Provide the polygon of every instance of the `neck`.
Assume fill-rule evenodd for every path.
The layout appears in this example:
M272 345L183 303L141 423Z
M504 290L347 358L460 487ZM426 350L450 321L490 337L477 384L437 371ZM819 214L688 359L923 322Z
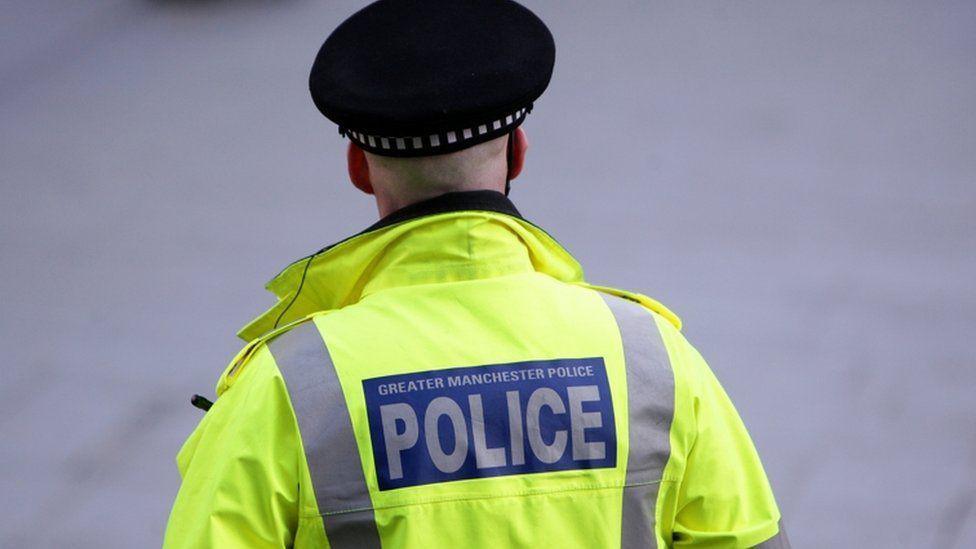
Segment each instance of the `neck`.
M454 153L427 157L409 158L386 157L367 154L368 172L381 217L400 209L446 193L489 190L504 192L509 171L504 138L499 138L492 141Z
M407 207L448 193L474 191L492 191L504 193L505 187L505 181L480 183L476 181L470 184L445 186L429 185L405 185L379 186L375 188L375 196L378 212L381 218L388 216L392 213Z
M506 195L494 190L480 191L451 192L401 208L385 216L362 232L366 233L396 224L426 216L464 211L486 211L500 213L521 219L521 215Z

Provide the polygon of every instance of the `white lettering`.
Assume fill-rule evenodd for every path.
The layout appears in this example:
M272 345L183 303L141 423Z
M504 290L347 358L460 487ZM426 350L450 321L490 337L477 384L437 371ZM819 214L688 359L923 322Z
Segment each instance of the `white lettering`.
M381 421L386 448L386 456L391 479L398 479L403 477L400 455L401 452L414 446L418 438L418 424L416 415L412 407L404 402L380 406ZM404 422L404 428L402 432L397 432L397 420Z

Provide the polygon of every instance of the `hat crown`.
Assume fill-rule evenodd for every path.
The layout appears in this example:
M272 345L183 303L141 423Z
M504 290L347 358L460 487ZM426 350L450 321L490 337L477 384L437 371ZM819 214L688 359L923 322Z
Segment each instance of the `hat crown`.
M550 83L555 53L553 38L545 24L528 9L510 0L380 0L360 10L337 27L321 47L310 74L310 88L315 104L324 115L349 131L379 136L424 136L435 132L462 131L512 115L530 106ZM480 142L476 134L467 147Z

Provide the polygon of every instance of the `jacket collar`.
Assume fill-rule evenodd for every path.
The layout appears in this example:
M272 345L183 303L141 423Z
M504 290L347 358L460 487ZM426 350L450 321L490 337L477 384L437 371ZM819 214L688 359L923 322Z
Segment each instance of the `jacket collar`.
M386 216L365 230L361 234L380 229L399 223L431 215L461 211L483 211L499 213L522 219L521 215L509 198L503 194L495 191L485 190L476 191L451 192L417 203L409 205Z
M512 202L502 194L490 190L448 193L398 210L358 234L326 247L289 265L265 286L278 297L278 302L239 331L238 336L250 341L274 329L318 312L339 308L357 302L369 293L390 287L474 279L524 272L540 272L566 282L583 282L582 269L572 256L544 231L522 218Z

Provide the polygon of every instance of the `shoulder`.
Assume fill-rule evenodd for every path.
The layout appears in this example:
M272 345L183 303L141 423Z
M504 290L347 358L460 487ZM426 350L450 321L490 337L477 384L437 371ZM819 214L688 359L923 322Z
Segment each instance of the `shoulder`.
M654 321L662 342L667 352L667 357L673 372L676 389L679 393L684 392L697 393L710 374L706 363L697 350L686 338L682 331L682 322L678 315L658 301L643 294L616 288L586 284L580 285L601 293L608 299L620 299L633 304L633 310L646 312Z
M177 462L180 471L185 475L192 462L224 463L250 454L250 442L256 438L273 439L277 442L289 441L293 438L288 431L294 421L289 399L282 377L266 344L261 344L249 349L229 365L218 381L217 398L179 452ZM207 457L202 461L195 459L201 454Z
M578 284L602 294L605 300L613 307L613 300L618 300L616 305L629 312L624 315L642 322L645 316L653 321L662 344L666 352L666 358L672 372L676 394L692 396L700 392L702 383L706 381L710 373L707 365L702 357L681 331L682 323L679 317L661 303L643 294L615 288L585 284ZM658 336L654 334L653 339L657 340Z
M282 380L281 363L288 363L293 356L317 351L323 348L323 342L315 322L334 311L327 311L307 316L302 319L271 331L248 342L231 361L218 379L216 393L219 398L232 387L243 385L245 386L265 384Z
M586 283L576 283L576 285L596 291L602 294L627 300L637 304L654 314L655 318L660 318L666 321L676 331L680 331L682 326L681 319L674 313L660 302L643 294L626 290L611 287L594 285Z
M322 357L327 351L315 320L320 315L311 315L304 319L292 323L249 342L233 359L218 379L216 391L217 398L211 410L207 412L207 417L221 417L236 422L247 422L249 417L293 416L287 384L289 369L294 370L294 366Z
M283 378L267 342L262 342L249 351L239 362L231 364L218 379L217 398L211 410L207 412L207 416L232 415L237 420L243 420L248 416L267 408L271 403L287 400Z

